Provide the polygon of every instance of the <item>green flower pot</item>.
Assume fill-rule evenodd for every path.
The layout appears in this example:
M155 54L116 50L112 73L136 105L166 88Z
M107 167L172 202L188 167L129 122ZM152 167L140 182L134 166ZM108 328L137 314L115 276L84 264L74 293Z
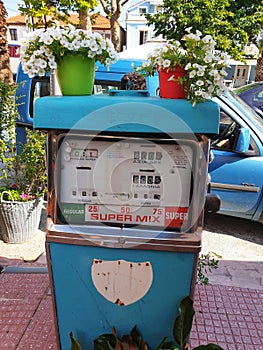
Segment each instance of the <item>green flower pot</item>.
M95 60L87 57L85 57L80 54L75 54L77 55L67 53L57 61L57 71L56 71L58 82L63 96L64 95L91 95L93 91L94 82L95 76Z

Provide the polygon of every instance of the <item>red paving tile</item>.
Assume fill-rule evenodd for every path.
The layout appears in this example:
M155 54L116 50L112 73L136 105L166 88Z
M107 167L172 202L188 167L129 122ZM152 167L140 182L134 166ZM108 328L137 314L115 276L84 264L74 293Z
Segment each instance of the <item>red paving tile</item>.
M191 335L191 345L196 346L209 342L214 342L226 350L247 350L251 349L256 350L263 350L263 291L245 288L232 287L216 285L210 285L205 287L198 286L196 290L195 301L195 320Z
M204 286L196 286L195 305L195 318L191 334L191 343L193 347L211 342L217 343L225 350L263 350L263 290L215 285ZM0 277L0 350L57 350L51 297L48 292L49 288L48 274L14 274L2 273Z

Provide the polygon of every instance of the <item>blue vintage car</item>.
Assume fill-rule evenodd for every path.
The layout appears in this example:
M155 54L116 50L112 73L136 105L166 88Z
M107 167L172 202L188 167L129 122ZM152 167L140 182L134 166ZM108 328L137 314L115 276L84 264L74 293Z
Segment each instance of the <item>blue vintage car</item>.
M259 116L245 103L237 96L230 91L226 95L214 99L220 105L220 134L213 137L211 142L213 155L214 158L209 166L209 172L211 176L211 192L218 195L221 199L221 206L220 213L263 222L263 119Z
M220 134L213 137L211 141L212 146L213 160L209 166L209 172L211 176L211 193L220 196L221 200L221 206L220 213L249 219L257 221L263 222L263 120L245 103L233 93L230 90L226 95L213 99L219 104L221 112ZM18 122L18 136L23 139L24 126L28 126L32 125L33 117L33 103L34 99L49 94L49 77L29 79L22 71L21 66L17 76L17 82L21 84L18 91L18 95L22 97L19 101L19 111L21 118ZM97 93L106 93L109 87L119 88L121 77L128 71L132 70L130 62L125 61L115 65L114 70L108 71L103 67L96 72L95 81ZM158 88L158 79L154 80L152 79L150 83L150 91L152 96Z

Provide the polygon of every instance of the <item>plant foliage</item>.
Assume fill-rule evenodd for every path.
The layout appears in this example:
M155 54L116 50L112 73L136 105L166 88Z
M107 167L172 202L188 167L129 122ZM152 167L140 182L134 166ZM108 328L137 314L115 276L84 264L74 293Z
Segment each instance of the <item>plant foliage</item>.
M198 102L202 102L212 97L223 94L225 88L224 79L226 75L227 60L228 56L224 53L215 49L216 43L210 35L203 36L201 32L197 30L196 33L191 33L188 27L180 41L170 41L166 44L155 49L148 57L147 61L140 66L136 68L138 72L147 76L153 75L155 71L166 70L172 70L179 66L182 72L184 70L184 76L179 81L180 84L184 84L187 92L187 97L194 106Z
M228 53L231 56L236 59L242 58L244 47L249 41L256 42L259 34L263 26L263 4L261 0L216 0L212 1L208 0L197 0L193 1L175 0L163 0L162 11L155 14L146 14L145 16L149 25L153 25L155 35L162 35L168 39L180 40L184 33L184 29L188 27L192 27L192 31L200 30L206 35L211 35L217 43L217 48Z
M181 300L179 307L179 314L174 321L173 332L174 341L167 341L167 337L164 337L160 344L158 346L156 350L182 350L190 348L187 342L191 331L193 319L195 312L193 306L193 300L188 296ZM94 350L148 350L147 344L140 334L135 325L129 335L124 335L120 340L117 336L115 328L112 329L112 333L107 334L103 334L94 340ZM202 345L195 348L192 350L223 350L220 346L211 343L206 345ZM76 341L71 334L71 342L77 347L71 347L71 350L81 350L80 345L76 346Z
M212 253L209 253L205 254L201 254L199 257L197 267L197 283L201 284L202 285L208 285L209 281L209 278L206 276L207 272L212 272L213 269L217 269L218 267L218 260L215 259L211 254Z
M20 153L17 152L16 137L16 121L18 117L17 107L14 95L15 94L16 86L0 83L0 144L0 161L1 165L0 172L0 196L3 191L7 191L12 195L4 194L4 200L12 200L12 196L15 201L28 201L40 196L46 191L46 165L45 148L46 136L37 131L27 130L27 140L25 144L20 146Z
M56 21L61 21L66 24L70 23L70 12L74 11L87 11L96 7L98 3L96 0L57 0L23 0L23 4L20 4L19 9L26 16L27 20L27 25L32 28L50 27L54 25Z

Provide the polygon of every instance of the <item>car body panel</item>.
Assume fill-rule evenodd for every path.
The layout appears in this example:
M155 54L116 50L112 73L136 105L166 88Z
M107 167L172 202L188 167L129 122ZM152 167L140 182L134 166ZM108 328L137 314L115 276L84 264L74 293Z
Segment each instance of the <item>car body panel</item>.
M212 162L209 168L209 172L211 176L212 186L212 192L220 196L221 200L221 212L237 216L247 217L252 219L259 205L260 200L262 197L263 162L263 157L241 157L233 152L225 152L214 150L215 162ZM261 177L257 175L261 172Z
M231 94L225 95L227 96L214 99L219 103L221 109L225 112L241 127L249 130L251 142L251 148L245 153L238 152L233 149L220 149L213 145L212 150L214 158L209 167L209 171L211 178L211 193L218 195L221 199L221 204L220 213L235 216L241 217L253 220L260 220L262 212L263 190L263 147L262 143L263 137L263 126L256 115L245 105L241 105Z

